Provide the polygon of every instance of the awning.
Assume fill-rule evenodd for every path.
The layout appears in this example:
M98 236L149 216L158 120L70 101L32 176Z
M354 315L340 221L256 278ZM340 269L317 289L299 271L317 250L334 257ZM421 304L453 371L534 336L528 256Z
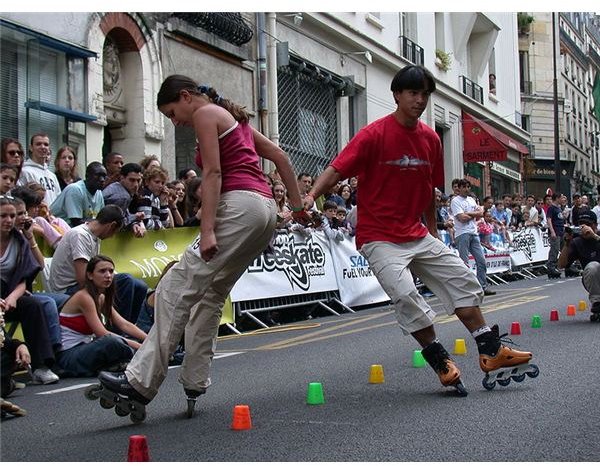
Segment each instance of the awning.
M27 101L23 104L26 108L33 109L60 116L72 121L83 122L85 123L97 120L97 117L93 115L73 110L54 104L38 101Z
M512 149L523 154L528 154L529 150L526 146L488 124L469 114L463 111L462 114L463 123L464 145L463 158L465 162L494 161L500 161L507 160L507 150Z

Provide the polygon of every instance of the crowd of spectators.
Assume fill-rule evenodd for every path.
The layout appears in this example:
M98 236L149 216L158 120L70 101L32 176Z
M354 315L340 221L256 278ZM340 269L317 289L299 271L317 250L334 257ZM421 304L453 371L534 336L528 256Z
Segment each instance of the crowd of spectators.
M153 290L131 275L114 273L114 264L109 257L99 256L99 241L123 231L142 238L148 231L200 225L202 203L201 180L194 168L184 168L172 179L155 155L146 156L138 163L126 162L123 154L111 152L101 162L88 163L83 179L77 173L77 152L69 146L59 148L53 161L53 169L49 168L52 153L48 135L39 132L30 138L27 160L22 144L16 139L6 138L1 141L0 185L0 270L1 274L0 329L4 330L4 321L21 323L24 342L2 335L2 399L23 385L11 378L16 370L29 370L32 383L49 384L68 376L93 376L99 371L126 363L152 326L153 318ZM332 241L343 242L355 234L358 178L340 181L310 209L312 223L304 226L293 221L284 185L275 170L266 175L278 207L277 234L297 232L306 236L321 230ZM493 252L496 248L489 239L495 234L509 249L511 232L527 227L547 228L547 210L552 203L551 196L537 199L534 195L506 194L499 198L474 199L484 212L476 222L482 246ZM454 180L450 196L436 190L437 227L448 232L450 245L454 246L456 225L451 206L452 198L458 194L458 180ZM576 225L578 216L587 209L592 209L586 196L573 195L573 206L568 205L566 196L560 196L559 204L566 225ZM297 179L302 198L312 189L313 177L308 173L299 173ZM47 272L43 292L32 292L32 281L45 268ZM3 400L6 410L18 415L25 410L12 408ZM182 361L182 345L173 361ZM593 209L600 216L600 197Z

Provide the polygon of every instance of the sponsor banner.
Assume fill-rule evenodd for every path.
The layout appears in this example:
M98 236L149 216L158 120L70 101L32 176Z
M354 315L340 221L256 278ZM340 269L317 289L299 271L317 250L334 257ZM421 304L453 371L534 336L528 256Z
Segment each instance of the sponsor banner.
M545 228L544 232L540 228L534 227L528 227L517 231L509 233L511 237L512 243L511 261L514 266L530 265L533 263L546 262L550 248L548 240L548 232Z
M350 307L390 301L389 297L381 287L378 281L372 272L367 261L356 249L355 242L355 238L345 235L344 241L337 243L331 242L331 251L335 267L335 272L341 300L344 304Z
M511 270L511 257L512 253L505 247L501 235L496 234L492 234L490 238L490 245L494 247L495 251L490 250L483 246L483 250L486 263L487 274L491 275L492 274L503 273ZM450 236L446 230L438 230L443 241L454 253L458 255L458 251L451 246L451 241ZM476 264L471 254L469 257L469 267L474 271L476 271Z
M235 285L231 292L232 301L236 302L337 290L336 276L328 241L322 232L317 231L308 236L296 232L282 233L277 233L273 240L271 250L263 253L255 259Z
M121 232L110 238L102 241L100 248L101 254L111 257L115 263L115 268L118 273L128 273L143 280L152 288L156 287L159 278L164 268L169 262L180 259L186 247L198 237L198 227L182 227L184 228L167 229L147 232L143 238L135 238L131 232ZM229 297L224 306L221 324L234 322L233 307Z

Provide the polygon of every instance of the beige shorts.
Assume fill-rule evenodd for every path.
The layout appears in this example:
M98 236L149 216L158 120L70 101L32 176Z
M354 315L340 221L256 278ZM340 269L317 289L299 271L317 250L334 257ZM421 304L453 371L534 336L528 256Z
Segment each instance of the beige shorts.
M479 306L483 297L483 291L475 275L464 263L461 259L439 240L429 234L425 237L408 243L372 242L362 246L360 253L365 257L383 289L390 297L395 309L397 320L404 333L409 334L432 325L435 313L419 293L413 279L413 274L420 279L436 296L443 304L448 314L453 314L457 308Z

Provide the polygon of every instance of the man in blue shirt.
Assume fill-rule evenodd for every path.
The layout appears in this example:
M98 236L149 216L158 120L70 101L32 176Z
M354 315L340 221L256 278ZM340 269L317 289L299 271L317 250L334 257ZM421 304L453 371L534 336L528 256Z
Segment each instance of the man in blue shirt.
M562 247L564 231L564 221L561 206L560 208L559 200L561 196L561 193L554 193L552 196L552 200L547 212L547 220L550 248L546 265L549 278L561 278L561 272L557 269L558 255Z

